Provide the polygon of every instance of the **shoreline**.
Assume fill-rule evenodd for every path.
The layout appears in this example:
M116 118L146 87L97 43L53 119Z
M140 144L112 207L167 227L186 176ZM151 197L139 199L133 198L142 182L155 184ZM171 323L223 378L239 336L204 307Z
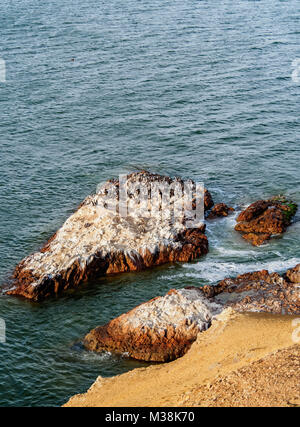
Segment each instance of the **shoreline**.
M207 331L200 333L188 352L182 357L172 362L152 366L145 368L139 368L121 375L109 378L98 377L91 387L86 393L73 396L63 407L138 407L145 406L150 407L171 406L218 406L218 398L210 405L204 401L200 392L203 387L213 390L216 379L221 380L241 369L253 369L253 363L257 362L270 357L275 358L280 356L275 353L284 349L290 352L296 351L300 348L293 340L292 334L295 329L291 322L298 316L258 313L238 313L230 308L225 310L213 321L212 325ZM268 379L266 386L264 406L275 406L275 390L272 395L272 380ZM282 400L283 406L289 406L288 402L296 406L300 405L300 396L295 393L293 387L289 385L292 395ZM234 391L229 389L227 399L225 393L225 406ZM248 399L245 405L240 401L240 406L252 406ZM297 377L294 373L290 380L297 382Z

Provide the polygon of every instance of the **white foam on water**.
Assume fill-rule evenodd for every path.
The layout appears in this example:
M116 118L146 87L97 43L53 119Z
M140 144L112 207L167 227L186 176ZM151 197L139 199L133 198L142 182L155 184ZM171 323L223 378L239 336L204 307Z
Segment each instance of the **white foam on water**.
M100 353L84 351L72 351L72 356L78 360L79 360L90 363L90 362L94 362L107 360L111 358L112 357L112 353L107 351L104 351Z
M206 261L195 264L184 264L183 267L189 270L193 270L194 271L185 274L184 276L197 278L211 282L219 281L227 277L232 277L249 272L262 270L265 269L271 272L279 272L291 268L300 263L300 258L294 258L287 260L280 259L264 262L256 262L242 263L213 261Z
M159 277L159 280L162 281L171 281L171 282L179 278L185 278L189 275L186 273L177 273L179 274L169 275L163 275Z
M214 247L214 251L219 253L223 255L224 254L226 254L226 256L236 256L240 258L241 257L255 257L260 256L260 253L256 250L249 250L245 249L245 250L239 248L237 249L231 249L220 246L215 248Z

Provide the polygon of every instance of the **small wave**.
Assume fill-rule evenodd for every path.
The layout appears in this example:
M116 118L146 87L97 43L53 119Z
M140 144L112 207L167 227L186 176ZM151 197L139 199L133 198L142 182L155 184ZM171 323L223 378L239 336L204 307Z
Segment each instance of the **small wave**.
M87 351L85 350L78 351L75 350L71 352L73 357L77 360L78 360L89 363L94 362L104 361L109 359L112 357L112 353L107 351L104 351L100 353Z
M253 250L249 250L245 249L245 250L239 248L237 249L231 249L220 246L219 246L215 248L214 251L221 254L226 254L226 256L231 257L229 256L236 257L252 257L254 258L260 256L260 255L257 251Z
M275 260L267 262L257 262L243 263L225 262L211 261L201 262L192 265L188 264L183 265L184 268L194 270L194 272L185 274L186 277L192 276L211 282L219 281L227 277L231 277L253 271L256 271L264 269L269 270L269 272L279 272L291 268L300 263L300 258L293 258L289 260Z

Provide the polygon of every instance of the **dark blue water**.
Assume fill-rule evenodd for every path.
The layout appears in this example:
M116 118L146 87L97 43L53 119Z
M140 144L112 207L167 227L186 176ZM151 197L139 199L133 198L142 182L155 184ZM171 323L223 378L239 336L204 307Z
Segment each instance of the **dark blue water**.
M7 82L0 84L0 281L4 280L19 260L39 247L63 222L84 197L95 190L98 183L124 172L145 168L155 172L180 175L205 182L216 200L242 207L256 199L282 193L300 202L299 141L300 85L292 80L292 61L300 57L300 3L296 0L283 1L267 0L260 1L138 0L109 1L93 0L2 1L0 19L0 57L6 60ZM261 248L253 248L232 230L234 222L233 217L207 225L211 249L208 256L190 265L167 266L146 272L101 279L70 295L40 305L5 296L0 297L0 317L6 320L8 342L0 345L0 405L61 405L73 394L85 391L98 375L110 376L144 365L127 359L84 352L76 343L92 328L152 297L161 294L174 287L212 283L226 276L264 267L275 271L300 262L300 222L295 222L283 238L276 239Z

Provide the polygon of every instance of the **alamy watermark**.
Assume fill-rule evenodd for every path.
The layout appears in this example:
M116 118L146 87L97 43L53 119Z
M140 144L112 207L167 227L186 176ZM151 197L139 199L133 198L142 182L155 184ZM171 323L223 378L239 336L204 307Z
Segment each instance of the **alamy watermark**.
M4 319L0 318L0 344L6 342L6 324Z
M153 175L147 176L141 179L128 175L120 175L119 180L113 181L98 185L96 197L93 201L94 205L108 210L124 218L132 217L149 218L155 218L156 220L167 221L171 224L181 222L185 224L186 228L191 228L198 227L204 220L204 203L205 193L204 184L188 180L184 181L180 179L168 179L158 176Z
M300 344L300 318L295 318L297 319L293 319L292 324L292 328L294 329L292 333L292 341L295 343Z
M6 63L4 59L0 58L0 83L5 83L6 81Z
M293 60L291 66L292 64L293 71L291 77L293 82L299 84L300 82L300 58Z

